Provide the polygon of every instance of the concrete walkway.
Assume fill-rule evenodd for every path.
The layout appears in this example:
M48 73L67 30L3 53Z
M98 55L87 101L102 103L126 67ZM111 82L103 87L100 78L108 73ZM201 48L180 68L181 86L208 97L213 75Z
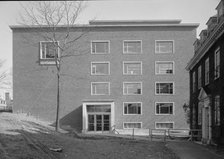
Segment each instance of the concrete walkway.
M219 155L214 152L215 151L210 150L202 145L193 142L183 141L170 141L169 143L168 141L166 146L170 149L181 159L224 159L224 156Z

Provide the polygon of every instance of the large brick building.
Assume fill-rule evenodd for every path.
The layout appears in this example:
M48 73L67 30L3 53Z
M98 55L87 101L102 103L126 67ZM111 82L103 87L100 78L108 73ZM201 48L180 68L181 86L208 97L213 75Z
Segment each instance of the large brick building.
M197 39L194 44L195 48L195 54L186 67L190 74L190 111L191 117L190 122L191 128L196 129L202 129L202 142L210 144L217 144L224 143L224 106L223 108L224 100L224 40L224 2L221 0L217 7L217 15L210 17L207 23L207 29L201 31L200 35L200 39Z
M148 21L91 21L88 25L82 26L75 26L70 29L72 35L79 35L81 32L89 30L87 34L78 40L74 46L73 51L81 55L64 58L61 70L61 82L60 123L62 127L71 127L79 131L88 132L105 132L115 127L121 133L128 133L131 128L136 128L140 133L148 132L147 128L188 128L185 117L183 106L188 100L189 96L189 81L188 72L184 69L187 63L193 55L193 43L196 37L196 29L199 24L189 23L183 23L179 20L150 20ZM50 49L53 43L40 38L37 33L42 34L47 32L50 28L44 27L40 28L36 27L15 26L11 26L13 33L13 74L14 112L23 111L53 122L55 121L57 88L56 83L55 67L51 60L56 55ZM60 34L66 31L65 26L58 26L55 33ZM60 46L60 40L57 41Z

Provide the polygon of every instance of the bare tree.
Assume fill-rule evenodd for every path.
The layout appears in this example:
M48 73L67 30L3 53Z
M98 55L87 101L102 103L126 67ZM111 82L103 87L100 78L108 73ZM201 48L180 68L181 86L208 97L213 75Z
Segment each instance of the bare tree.
M12 75L10 70L6 69L3 69L5 62L5 60L0 60L0 89L6 90L10 90L12 87L11 75Z
M24 25L28 28L36 28L36 33L35 31L36 36L40 36L43 40L51 42L53 55L51 54L47 55L53 57L55 63L57 80L57 94L56 121L55 130L58 131L59 125L60 98L60 79L62 74L61 71L62 62L63 58L67 57L80 55L82 53L77 53L77 51L71 50L72 46L89 31L85 31L79 32L79 34L75 36L70 32L74 32L75 27L77 22L77 19L82 11L85 7L85 4L81 1L39 1L35 2L29 2L28 6L21 5L25 11L21 15L21 19L20 24ZM58 29L62 27L66 30L62 33L58 34ZM59 50L60 54L55 54ZM60 45L59 43L60 40Z

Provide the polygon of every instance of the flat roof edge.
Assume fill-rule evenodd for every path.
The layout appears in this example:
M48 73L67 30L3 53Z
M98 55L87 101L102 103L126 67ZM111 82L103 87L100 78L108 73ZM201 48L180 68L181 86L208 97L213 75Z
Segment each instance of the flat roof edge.
M138 24L134 25L76 25L70 27L72 28L95 28L106 27L104 28L109 27L196 27L196 29L199 25L199 23L183 23L179 24L142 24L136 25ZM11 25L9 26L11 30L16 29L27 29L42 28L42 29L51 28L48 26L31 26L15 25ZM58 25L60 26L56 26L56 28L67 28L67 26L65 25Z

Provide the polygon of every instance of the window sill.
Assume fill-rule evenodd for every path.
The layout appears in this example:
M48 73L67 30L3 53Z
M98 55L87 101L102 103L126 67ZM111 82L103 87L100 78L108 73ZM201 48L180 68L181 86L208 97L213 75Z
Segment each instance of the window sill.
M56 64L55 60L40 60L40 65L55 65Z

